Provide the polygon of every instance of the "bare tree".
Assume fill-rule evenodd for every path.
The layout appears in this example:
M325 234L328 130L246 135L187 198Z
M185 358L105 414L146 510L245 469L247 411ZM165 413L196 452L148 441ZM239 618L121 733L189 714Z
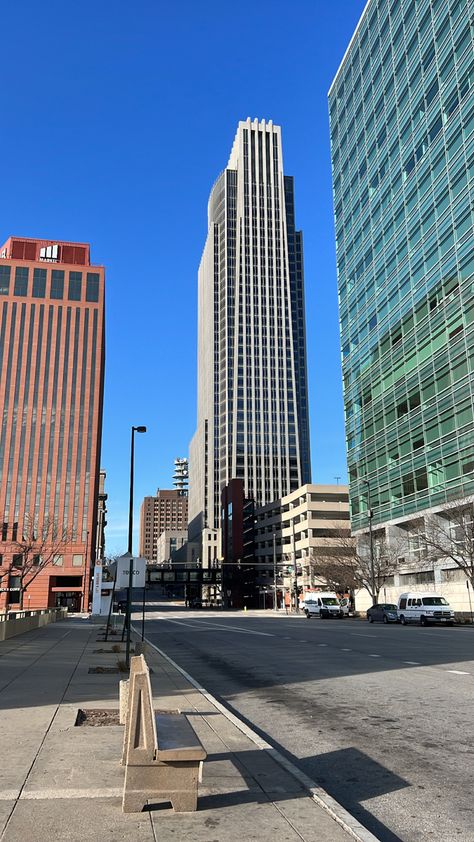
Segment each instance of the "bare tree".
M364 534L356 539L350 536L347 531L334 529L331 533L331 539L312 556L311 563L314 574L323 579L337 591L343 590L366 589L374 605L378 600L380 591L388 577L393 576L397 569L399 557L403 555L406 542L387 538L384 531L374 531L372 545L369 536Z
M460 499L451 504L449 508L439 513L426 517L423 537L428 558L434 563L440 559L446 559L453 562L455 566L463 571L471 586L474 590L474 504L469 499Z
M24 595L28 588L36 578L44 569L53 564L62 553L66 544L71 541L72 535L67 529L58 527L57 522L50 518L46 518L38 529L30 518L26 518L21 539L12 543L12 559L8 573L17 576L19 580L19 609L23 608Z

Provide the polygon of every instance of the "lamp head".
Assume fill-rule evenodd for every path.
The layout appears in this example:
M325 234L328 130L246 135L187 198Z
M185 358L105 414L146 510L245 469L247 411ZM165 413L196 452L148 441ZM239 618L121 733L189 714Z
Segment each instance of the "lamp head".
M143 433L147 432L147 430L146 426L136 426L138 427L133 427L134 430L139 433Z

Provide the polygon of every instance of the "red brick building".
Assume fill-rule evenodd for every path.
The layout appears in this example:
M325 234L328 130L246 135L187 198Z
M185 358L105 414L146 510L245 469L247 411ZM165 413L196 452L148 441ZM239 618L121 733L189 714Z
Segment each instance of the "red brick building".
M35 608L62 604L76 610L87 609L91 565L95 555L104 369L104 267L90 265L89 244L11 237L0 250L0 609L18 606L19 569L10 567L25 531L33 526L38 535L47 521L53 523L60 534L67 531L68 539L58 550L53 562L45 567L26 590L23 607Z

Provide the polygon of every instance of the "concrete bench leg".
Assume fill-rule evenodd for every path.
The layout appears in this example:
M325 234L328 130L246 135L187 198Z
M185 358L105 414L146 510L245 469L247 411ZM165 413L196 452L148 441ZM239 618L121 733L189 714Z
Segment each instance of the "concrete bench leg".
M147 766L126 766L125 779L122 808L124 812L140 812L148 801L171 801L173 808L176 812L192 812L197 810L199 762L189 761L158 763Z

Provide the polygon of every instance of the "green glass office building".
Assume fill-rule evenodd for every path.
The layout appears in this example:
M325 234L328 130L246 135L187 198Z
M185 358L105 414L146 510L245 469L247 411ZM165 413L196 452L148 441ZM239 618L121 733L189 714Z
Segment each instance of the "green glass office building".
M474 119L474 0L369 0L330 90L329 97L346 429L352 523L354 531L367 527L367 484L369 480L374 525L411 518L416 514L474 494L473 374L474 370L474 241L473 237Z

